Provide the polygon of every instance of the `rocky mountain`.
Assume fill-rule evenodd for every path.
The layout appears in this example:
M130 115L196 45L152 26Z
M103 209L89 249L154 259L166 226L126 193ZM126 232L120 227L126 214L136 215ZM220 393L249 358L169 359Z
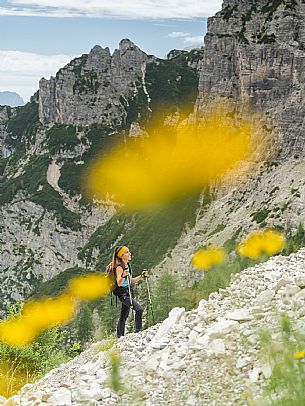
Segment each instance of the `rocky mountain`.
M13 107L22 106L25 104L24 101L20 95L15 92L5 91L0 91L0 105L5 105Z
M48 81L41 79L39 91L26 106L16 108L2 107L0 119L0 170L1 182L0 186L1 236L1 257L0 261L3 301L20 300L36 290L38 285L55 277L66 270L66 276L83 272L95 266L96 258L100 253L105 264L110 258L113 245L121 239L127 238L122 233L128 223L131 235L137 236L137 229L142 229L142 235L137 237L138 246L154 221L151 215L114 215L114 207L88 205L81 196L82 177L92 159L115 143L122 142L126 136L133 136L142 131L140 126L149 121L160 104L165 115L187 101L189 112L193 107L197 96L198 80L196 66L200 52L196 51L192 53L174 51L166 61L145 54L129 40L122 40L118 49L111 56L109 50L96 46L88 54L72 61ZM162 230L168 236L153 263L160 261L183 229L187 218L191 219L191 214L186 212L179 222L171 226L172 230ZM167 217L174 215L174 208L165 210L161 218L158 213L153 214L158 221L155 227ZM194 212L197 204L193 199L185 204ZM142 251L145 256L151 243L148 238L147 248ZM104 239L99 238L99 232L103 233ZM96 247L96 243L104 245Z
M281 330L281 315L288 314L296 335L290 337L291 344L297 340L293 337L300 336L298 344L304 344L305 253L303 249L288 257L278 256L272 258L267 262L248 269L233 278L228 287L210 295L209 300L202 300L197 308L187 313L184 308L174 308L164 322L138 334L130 334L121 338L115 343L107 341L96 343L78 357L63 365L32 385L27 385L17 394L7 401L3 399L1 404L8 405L34 406L45 404L57 406L81 405L85 404L98 405L115 405L123 403L127 405L186 405L190 406L215 405L231 405L262 404L267 405L285 396L285 382L276 395L267 396L266 387L267 379L276 373L270 352L275 345L284 358L284 352L288 350L287 343L288 330ZM122 388L113 390L113 356L120 360L120 367L116 379L121 380ZM263 339L263 332L269 332L267 344ZM299 360L294 359L295 369L289 369L296 371Z
M33 294L54 296L63 290L71 277L95 269L97 262L101 270L109 262L114 245L126 243L132 248L134 269L145 267L151 269L155 283L160 275L170 272L182 287L194 285L203 275L190 267L191 257L198 248L209 244L222 245L228 251L230 260L236 260L235 245L253 230L270 227L280 230L287 236L286 254L305 244L304 87L304 29L305 7L304 2L295 0L251 1L225 0L221 11L209 19L204 48L190 51L172 50L166 60L147 55L129 40L123 39L112 56L108 49L95 46L89 53L73 60L48 80L41 79L39 90L24 107L0 106L0 255L1 313L5 314L7 303L23 300ZM99 343L33 386L26 386L15 399L17 405L21 396L23 405L42 404L135 404L145 401L149 404L224 404L246 404L243 394L260 399L271 366L261 361L258 329L272 325L272 339L279 338L278 315L284 312L297 319L298 330L303 328L304 250L288 257L277 257L264 264L244 271L235 277L229 287L211 295L208 301L201 301L197 309L187 312L182 309L173 310L168 320L138 335L123 338L113 347L122 354L123 371L127 370L135 391L114 393L107 378L111 369L108 351L99 352ZM241 176L224 185L214 184L207 190L164 207L145 212L121 213L109 204L96 205L86 201L82 193L82 182L89 164L97 155L103 155L110 146L144 133L156 117L179 124L183 119L203 120L209 115L211 104L224 100L232 107L228 115L236 119L250 111L256 112L268 142L266 147L268 159L257 166L253 175ZM221 281L216 287L207 287L209 292L226 283ZM99 308L100 323L105 313ZM182 296L186 303L188 290ZM203 281L209 281L208 272Z
M109 49L96 46L88 54L74 60L69 64L57 72L56 77L49 80L41 79L39 86L39 118L42 123L54 123L78 125L102 124L107 125L120 125L126 118L127 114L128 98L132 99L140 92L144 93L143 98L148 97L147 90L145 94L145 83L144 79L147 62L153 58L148 56L130 41L126 39L120 42L119 48L111 55Z
M185 51L172 50L165 60L146 54L130 41L124 38L112 56L107 48L95 47L89 53L73 60L49 80L41 79L39 90L25 107L0 107L0 208L2 221L0 239L0 276L3 302L21 300L34 292L53 295L60 291L71 276L94 269L97 261L102 269L109 260L114 245L125 241L133 248L135 269L143 266L151 269L156 276L168 271L174 273L183 285L191 286L202 275L194 273L190 266L192 255L197 248L211 243L224 245L233 256L235 244L254 229L271 226L280 229L292 238L304 221L305 190L303 156L304 140L303 131L304 87L303 70L304 4L300 1L224 1L222 10L209 20L204 49ZM84 200L81 187L83 176L94 156L104 153L112 145L143 133L155 117L161 115L164 120L178 116L178 122L186 118L180 112L200 120L209 114L209 101L228 100L233 108L229 115L238 117L246 108L258 112L266 134L271 138L269 160L261 165L256 173L229 187L214 186L200 195L190 196L172 205L149 212L120 213L110 206L97 207Z
M208 31L205 39L204 56L200 64L199 95L197 105L198 113L205 111L207 97L228 97L243 103L248 104L254 109L259 109L268 121L269 130L276 133L275 141L280 141L282 150L277 153L284 159L304 156L303 126L304 106L304 79L303 74L305 59L304 49L305 39L304 5L301 1L291 0L267 1L263 0L253 1L241 1L224 0L222 10L208 20ZM275 142L273 146L279 150L279 143Z

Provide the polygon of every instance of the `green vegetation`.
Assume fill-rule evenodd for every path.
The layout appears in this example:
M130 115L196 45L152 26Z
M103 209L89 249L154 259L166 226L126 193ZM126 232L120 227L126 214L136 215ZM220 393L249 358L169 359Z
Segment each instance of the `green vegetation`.
M33 101L26 104L25 106L17 107L17 114L11 118L9 120L7 124L7 131L10 136L6 140L6 144L10 147L15 147L22 141L22 137L29 138L27 137L32 136L39 125L38 107L37 103Z
M116 392L120 391L123 387L122 379L121 378L120 371L121 357L119 353L113 351L111 352L110 353L110 367L111 365L110 374L110 386L112 390Z
M28 199L35 203L40 205L46 209L54 212L59 223L74 230L80 229L80 215L73 213L64 206L60 195L48 184L46 176L47 170L51 160L47 155L40 155L36 156L33 156L24 169L24 173L16 178L7 179L0 183L0 204L9 203L19 190L27 191Z
M92 264L92 256L93 250L97 248L100 253L98 260L102 269L104 269L106 265L110 261L113 245L126 242L132 248L133 254L133 263L135 268L142 267L150 268L159 263L170 250L175 246L177 241L187 224L192 225L194 221L196 211L199 207L199 196L196 195L173 203L169 206L144 212L129 214L128 213L115 215L103 226L97 229L91 237L86 245L79 253L79 258L86 261L88 264ZM210 198L207 194L205 204L210 203Z
M75 82L73 86L73 94L97 94L99 88L101 84L98 80L97 73L94 69L89 71L83 71L83 74L78 77Z
M72 150L81 142L76 136L76 128L70 125L70 126L59 124L55 124L51 129L46 132L46 144L49 150L50 154L58 153L62 150Z
M77 328L76 333L76 340L83 346L87 343L90 338L92 338L94 329L92 311L87 303L83 303L77 316L78 318L76 325Z
M264 405L291 406L302 406L305 402L305 390L304 386L305 366L304 360L305 354L305 344L304 335L297 327L296 320L290 319L287 315L283 315L280 319L279 337L275 339L271 331L267 328L260 332L261 358L265 362L269 364L272 370L272 374L264 388Z
M8 158L7 165L15 171L17 166L18 160L25 157L26 150L26 146L32 142L35 136L35 132L41 125L39 121L38 109L38 105L34 102L29 102L25 106L17 107L17 114L9 119L7 125L7 131L9 135L5 141L6 145L9 149L13 151L12 155Z
M74 58L70 63L71 66L73 66L73 71L77 77L81 77L82 72L85 65L88 59L88 54L84 54L80 57ZM56 77L58 79L62 69L61 69L57 72Z
M46 282L44 282L37 286L30 296L31 299L35 299L43 297L55 297L62 293L66 288L70 279L76 276L87 274L90 270L78 267L73 267L75 268L70 268L65 270Z
M252 35L253 40L258 44L271 44L276 42L275 34L274 33L270 34L267 34L266 29L264 26L263 28Z
M259 224L263 222L268 216L271 210L267 209L263 209L251 214L252 220Z
M148 97L144 91L143 86L139 81L136 84L137 91L132 93L126 100L123 96L120 97L120 101L126 109L127 113L125 124L125 128L130 128L130 125L134 122L138 122L143 125L147 123L149 119L150 114L148 108Z
M223 247L227 253L229 253L235 250L237 240L239 236L242 231L242 227L238 227L240 228L236 229L232 236L224 243Z
M177 279L173 274L169 273L163 273L160 277L154 287L153 292L152 299L153 307L155 322L161 322L167 317L169 313L172 308L182 306L186 307L186 303L181 304L183 303L179 295L178 283ZM152 316L153 315L149 314L149 320L147 320L147 325L152 325Z
M82 155L81 159L84 163L81 165L77 165L78 158L66 159L61 169L61 175L59 181L59 187L61 188L71 195L80 194L82 191L82 187L83 179L86 175L88 168L92 161L98 157L103 157L110 150L112 146L116 145L123 140L123 134L116 132L111 128L99 124L95 124L86 128L85 131L84 142L89 142L90 146ZM81 202L85 203L85 197Z
M285 233L286 239L286 244L285 248L283 252L284 255L289 255L294 252L298 251L301 248L305 246L305 234L304 225L300 222L296 230L292 230L291 226L289 226Z
M18 191L24 191L27 195L29 200L40 205L48 210L53 211L59 223L74 230L80 229L80 217L77 213L73 213L63 205L61 196L48 184L46 175L48 167L51 162L51 157L47 154L42 155L33 155L29 161L24 164L23 170L19 176L7 178L3 178L0 182L0 204L10 203ZM10 135L6 141L9 147L13 148L13 154L7 161L7 165L8 171L15 170L19 160L25 157L27 148L34 140L36 135L36 131L39 126L38 110L36 102L32 102L18 108L17 115L10 119L8 122L7 128ZM71 147L74 142L78 142L75 136L75 128L67 126L55 126L47 132L50 151L56 153L60 138L64 138L62 144Z
M222 16L225 21L228 21L232 16L235 11L237 11L238 7L236 3L234 6L231 6L227 5L221 12Z
M196 70L190 67L188 64L187 56L184 54L179 54L178 56L169 60L159 60L155 63L151 63L147 65L146 76L145 80L147 89L151 99L150 106L153 112L153 116L158 118L163 117L178 110L188 115L192 110L197 97L198 87L198 78Z
M66 362L76 354L72 351L68 352L63 349L64 333L59 331L56 327L41 334L37 341L30 345L19 347L10 346L0 341L0 376L1 380L0 387L0 395L8 397L17 392L23 386L27 383L32 382L46 374L50 370L59 366L61 363ZM17 306L9 309L12 318L21 312L20 311Z
M3 174L7 163L7 158L1 158L0 156L0 178Z
M218 224L217 227L208 234L208 237L210 237L216 234L217 234L222 231L226 228L226 225L224 224Z
M240 43L241 42L247 44L249 44L249 42L247 38L245 37L246 27L246 23L250 21L252 17L252 13L254 13L257 11L257 7L256 4L253 4L247 12L241 16L242 24L241 30L240 31L237 36L237 37Z

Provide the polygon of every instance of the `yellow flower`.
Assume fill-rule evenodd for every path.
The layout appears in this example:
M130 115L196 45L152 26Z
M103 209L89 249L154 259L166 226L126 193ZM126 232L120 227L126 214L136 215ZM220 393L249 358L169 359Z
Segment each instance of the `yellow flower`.
M295 355L293 355L295 359L303 359L305 356L305 350L300 351L293 354Z
M82 300L97 300L106 295L111 291L112 287L112 282L110 278L105 275L97 274L89 274L91 275L80 276L73 278L69 283L69 291L71 295L78 298Z
M75 316L77 305L75 299L67 294L63 294L56 298L45 299L40 301L29 301L24 306L21 315L15 318L12 318L0 323L0 340L12 346L22 347L31 343L46 329L62 325L70 321Z
M75 301L69 294L63 294L58 297L46 299L39 301L35 301L29 302L25 304L22 312L23 316L29 325L34 329L40 332L48 328L53 328L51 327L62 325L70 321L74 317L76 310L77 306Z
M224 262L225 254L224 250L221 248L217 248L212 246L208 247L209 248L199 250L193 257L192 262L192 266L195 268L205 270L209 269L211 266L221 264Z
M253 233L245 239L242 243L238 245L237 250L241 256L249 257L253 259L258 259L264 252L270 256L275 254L279 252L284 248L285 244L285 237L279 232L275 230L267 229L269 230L259 231Z
M91 199L110 200L121 205L128 209L140 209L150 205L170 202L191 193L199 192L213 181L218 181L233 169L237 170L237 166L240 162L249 158L254 148L254 143L262 143L262 140L255 140L253 135L259 132L254 123L253 119L240 119L238 123L227 114L228 110L220 112L214 109L204 123L199 126L185 122L176 127L167 125L160 120L147 128L148 137L130 138L110 151L108 155L93 162L84 180L84 191ZM127 180L128 188L120 186Z
M25 319L21 317L19 318L5 321L0 324L0 340L8 344L8 345L20 347L27 345L34 341L37 337L37 331L30 326L25 320Z

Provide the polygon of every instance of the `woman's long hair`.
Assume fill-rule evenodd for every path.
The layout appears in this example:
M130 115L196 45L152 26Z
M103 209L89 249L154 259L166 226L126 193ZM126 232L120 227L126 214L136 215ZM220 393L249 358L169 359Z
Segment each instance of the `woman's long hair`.
M115 277L114 272L114 268L115 268L121 263L121 259L118 256L119 251L120 251L123 246L118 246L120 247L116 247L113 254L112 261L107 265L106 270L107 274L113 276L111 277Z

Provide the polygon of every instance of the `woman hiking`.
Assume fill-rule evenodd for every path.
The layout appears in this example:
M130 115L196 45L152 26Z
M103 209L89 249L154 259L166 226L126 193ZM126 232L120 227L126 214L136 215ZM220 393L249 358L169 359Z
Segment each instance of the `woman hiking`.
M120 316L117 326L117 337L123 336L125 332L125 326L131 306L135 313L135 326L136 332L142 331L142 319L143 309L132 297L130 285L138 282L148 276L147 271L142 271L141 275L132 278L131 269L129 262L131 259L131 253L127 246L120 246L115 249L112 262L108 266L114 278L115 286L113 292L119 299L122 304Z

